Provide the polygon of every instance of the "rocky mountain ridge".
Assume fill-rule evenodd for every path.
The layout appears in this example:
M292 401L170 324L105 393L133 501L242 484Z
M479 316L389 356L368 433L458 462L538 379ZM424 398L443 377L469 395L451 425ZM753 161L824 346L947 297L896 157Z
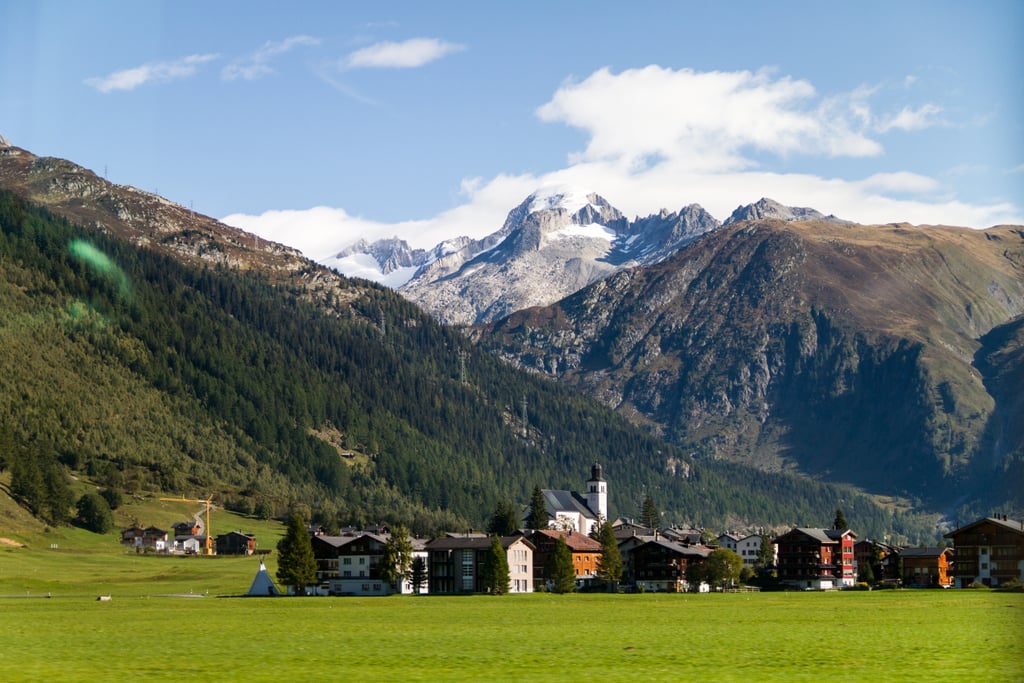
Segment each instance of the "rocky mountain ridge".
M769 469L791 469L816 477L852 483L877 493L922 500L941 509L986 498L1001 480L1024 484L1024 436L1010 425L1024 423L1021 401L1005 389L1021 372L1020 316L1024 315L1024 227L1004 226L982 231L940 227L866 226L824 221L765 220L734 222L700 238L659 264L619 272L551 306L518 312L503 320L474 328L471 336L518 366L546 374L599 399L687 451L703 457L733 459Z
M334 307L361 295L361 286L311 261L296 249L260 238L183 207L157 195L126 185L111 183L90 170L63 159L37 156L26 150L7 144L0 144L0 186L12 190L69 220L126 239L134 244L177 257L187 262L226 266L263 273L275 284L284 285L304 297Z
M511 211L500 230L420 267L398 291L443 322L458 324L495 320L523 308L549 304L622 269L660 261L697 236L718 227L719 223L698 205L690 205L677 212L666 211L631 222L598 194L559 190L534 193Z

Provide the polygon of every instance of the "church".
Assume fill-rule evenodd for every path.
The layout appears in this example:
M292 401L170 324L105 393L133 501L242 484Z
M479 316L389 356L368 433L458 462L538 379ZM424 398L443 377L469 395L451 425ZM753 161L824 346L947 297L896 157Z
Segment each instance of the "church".
M591 476L587 481L585 494L564 490L542 489L548 520L548 528L577 532L588 535L594 530L597 525L608 519L608 502L607 483L603 477L601 465L594 463Z

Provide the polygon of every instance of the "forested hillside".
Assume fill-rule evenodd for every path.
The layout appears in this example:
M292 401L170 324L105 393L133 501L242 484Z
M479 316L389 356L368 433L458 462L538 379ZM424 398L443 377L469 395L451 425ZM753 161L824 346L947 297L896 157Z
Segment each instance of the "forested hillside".
M419 533L481 525L499 501L524 505L533 486L579 489L594 461L603 463L610 486L612 515L634 516L645 493L651 493L668 520L707 524L827 524L838 503L861 533L881 534L893 526L915 538L925 526L919 518L887 512L852 490L712 461L697 461L628 424L624 418L555 383L515 370L469 345L458 332L440 326L389 290L357 281L331 307L310 302L298 292L272 285L259 272L189 264L100 232L79 228L6 191L0 193L0 463L12 473L11 491L38 514L60 524L67 517L61 503L50 504L67 474L76 474L126 493L214 494L216 500L243 511L269 510L281 515L291 502L306 503L323 518L343 523L402 521Z

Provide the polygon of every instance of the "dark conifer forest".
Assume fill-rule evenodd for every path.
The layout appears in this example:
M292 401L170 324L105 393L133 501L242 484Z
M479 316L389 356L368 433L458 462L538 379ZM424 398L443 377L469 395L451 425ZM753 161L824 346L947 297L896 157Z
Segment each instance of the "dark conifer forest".
M827 525L840 502L852 526L865 536L894 529L916 540L927 526L921 518L890 513L854 490L713 460L698 460L627 423L623 417L564 387L514 369L468 343L458 330L441 326L388 289L362 281L347 281L352 290L330 307L319 306L254 272L223 266L192 266L99 232L76 226L4 190L0 195L0 467L11 472L10 493L35 514L54 524L67 523L75 509L65 479L73 474L125 495L214 495L218 503L246 513L283 516L292 503L306 503L319 518L340 524L403 523L416 534L484 526L497 506L509 500L521 511L535 486L580 490L594 461L605 466L612 516L639 517L645 495L654 499L665 521L723 527L729 523Z

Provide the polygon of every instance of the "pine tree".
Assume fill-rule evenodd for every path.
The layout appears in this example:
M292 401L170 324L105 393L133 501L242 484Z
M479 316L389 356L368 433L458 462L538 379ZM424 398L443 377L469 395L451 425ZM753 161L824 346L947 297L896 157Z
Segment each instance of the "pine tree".
M520 527L519 517L516 513L512 504L505 501L499 501L488 523L487 532L501 536L510 535L516 532Z
M766 534L761 534L761 542L755 563L755 568L760 572L770 572L774 566L774 543L772 537Z
M392 529L390 537L386 543L381 561L381 575L384 580L395 585L397 590L401 590L401 583L409 572L414 550L409 537L409 530L404 526L399 524Z
M575 570L572 559L572 554L566 542L565 538L560 536L556 542L554 551L548 561L547 576L551 584L551 591L557 593L566 593L575 591Z
M421 593L422 587L426 584L428 579L426 562L422 556L415 556L411 563L411 573L410 580L414 593L418 595Z
M493 595L501 595L507 593L510 580L510 571L506 553L498 536L494 535L491 539L491 544L481 568L481 579L484 591Z
M314 585L317 579L317 567L310 536L301 517L297 514L291 516L285 536L280 540L277 547L279 553L277 578L282 584L293 586L296 595L304 595L306 587Z
M646 527L653 529L658 529L660 525L660 514L651 496L647 495L643 502L641 514L641 524Z
M530 511L526 521L526 527L530 529L541 530L548 528L548 516L544 497L540 486L536 485L532 493L530 501Z
M838 530L845 530L850 528L846 519L843 511L841 508L837 508L835 517L833 525L833 529Z
M597 568L597 577L606 583L609 592L616 592L618 584L622 579L624 568L617 541L615 537L611 522L605 521L601 526L598 537L602 547L602 551Z

